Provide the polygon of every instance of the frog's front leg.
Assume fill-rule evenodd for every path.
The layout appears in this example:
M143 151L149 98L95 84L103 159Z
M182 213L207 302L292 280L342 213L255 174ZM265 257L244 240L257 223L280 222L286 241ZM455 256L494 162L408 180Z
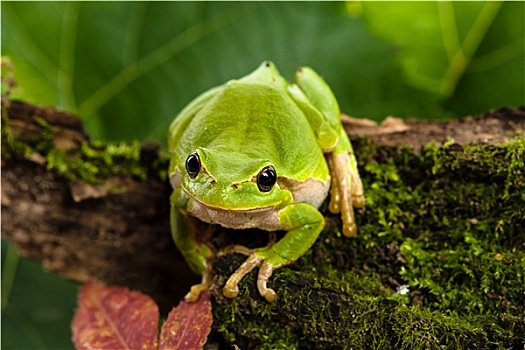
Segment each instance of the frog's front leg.
M259 267L257 286L260 293L268 302L273 302L276 298L276 293L271 289L267 287L267 283L274 270L285 265L293 262L306 253L306 252L313 244L324 227L324 218L320 212L314 207L306 203L296 203L288 206L279 212L279 222L282 228L288 231L284 237L278 242L271 246L257 249L255 249L245 262L230 276L223 289L223 294L229 298L233 298L239 294L238 284L243 277L256 267Z
M208 289L211 281L211 266L207 260L213 256L213 249L204 242L205 238L199 240L196 235L196 231L195 226L191 225L189 217L185 213L188 203L188 198L179 187L173 193L170 198L171 206L170 220L172 236L177 247L184 257L192 271L202 276L202 280L200 284L194 285L186 295L185 300L189 302L194 302L198 300L201 293Z
M352 237L357 235L357 227L355 221L353 208L361 208L365 205L362 182L358 172L356 159L350 142L346 134L342 129L338 145L334 151L327 154L326 156L332 177L329 209L333 214L341 213L343 225L343 234L347 237Z

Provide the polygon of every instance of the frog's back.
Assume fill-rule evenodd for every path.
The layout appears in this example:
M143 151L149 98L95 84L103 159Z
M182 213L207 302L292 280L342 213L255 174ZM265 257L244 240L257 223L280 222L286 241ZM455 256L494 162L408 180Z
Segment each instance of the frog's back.
M264 160L274 165L278 173L288 176L292 175L298 182L314 177L325 182L326 164L322 151L306 118L287 93L285 81L276 80L273 84L261 84L241 79L228 82L193 118L179 143L176 151L181 158L186 157L198 147L204 148L211 152L215 153L214 157L217 162L223 162L247 164L255 160Z

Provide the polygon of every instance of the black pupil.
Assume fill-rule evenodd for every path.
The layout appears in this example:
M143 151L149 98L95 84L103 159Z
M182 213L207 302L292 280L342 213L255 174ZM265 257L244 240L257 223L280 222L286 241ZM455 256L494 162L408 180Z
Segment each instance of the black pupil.
M200 161L197 155L193 154L192 154L187 158L186 163L186 169L188 173L191 177L195 177L198 173L200 169Z
M277 178L275 170L273 168L268 168L262 171L259 176L258 178L258 182L259 188L263 191L269 191L276 182Z

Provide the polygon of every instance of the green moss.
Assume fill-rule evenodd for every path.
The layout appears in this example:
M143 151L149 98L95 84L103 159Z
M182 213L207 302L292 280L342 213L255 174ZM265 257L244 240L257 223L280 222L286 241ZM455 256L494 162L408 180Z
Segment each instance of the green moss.
M299 348L474 349L509 349L523 347L525 336L525 234L523 230L525 226L525 138L519 134L516 139L503 145L471 145L463 147L451 141L442 146L430 144L418 155L408 148L375 148L366 140L359 141L355 147L361 161L360 172L365 186L366 208L357 212L359 233L356 239L341 238L339 217L327 214L327 227L309 253L291 266L276 271L270 282L280 297L275 304L267 304L256 292L254 271L241 285L241 296L232 300L224 300L218 292L214 312L220 333L255 348ZM244 259L238 257L217 263L220 275L228 276ZM400 286L408 287L408 294L397 293Z
M92 183L99 183L110 177L119 176L130 176L145 180L150 174L166 180L168 155L161 152L147 164L141 157L143 146L138 142L105 143L100 141L91 139L83 142L78 148L66 150L54 147L55 129L40 117L36 121L41 130L36 138L28 141L21 141L11 132L7 119L3 117L2 140L2 151L4 157L20 157L31 159L36 154L41 155L45 162L46 167L71 180L82 180Z
M128 175L137 177L141 179L145 179L147 175L147 171L140 162L140 144L137 142L114 144L105 144L99 141L83 142L78 153L73 155L63 150L52 149L46 154L47 169L54 170L70 179L82 179L89 182L96 182L112 176Z
M242 349L300 349L300 343L292 328L282 327L275 327L275 322L269 322L269 320L279 317L273 304L269 304L252 294L250 297L242 298L234 298L235 302L229 302L225 299L214 300L213 308L214 318L214 328L223 336L227 343L232 344L236 344ZM253 288L247 288L250 286L254 287L256 283L256 275L253 273L246 277L246 283L241 286L241 294L248 296L253 292ZM223 317L228 318L231 322L223 323ZM237 259L238 262L243 259ZM234 329L231 325L235 325Z
M13 134L9 126L9 119L7 118L6 105L2 104L1 117L2 126L1 129L1 145L2 159L8 158L12 155L19 155L27 159L33 152L33 148L23 142L19 141Z

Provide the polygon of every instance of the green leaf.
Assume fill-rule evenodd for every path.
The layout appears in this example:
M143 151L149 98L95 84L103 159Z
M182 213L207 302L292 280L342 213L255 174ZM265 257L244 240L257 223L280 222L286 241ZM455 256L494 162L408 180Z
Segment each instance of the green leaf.
M504 2L490 27L486 33L469 65L457 86L454 95L447 100L447 108L456 111L456 115L468 115L480 113L486 110L500 106L516 106L525 104L525 2Z
M460 116L483 112L488 109L509 105L516 106L525 103L524 80L524 60L525 44L523 15L525 7L523 2L500 2L496 1L476 2L440 2L362 2L362 15L367 20L370 30L377 35L389 41L399 49L398 55L407 79L414 86L440 96L444 106L450 108L455 116Z
M80 114L86 121L88 131L105 139L164 139L167 127L175 115L192 99L200 93L227 80L247 74L267 59L273 60L285 76L291 80L294 71L301 65L310 65L323 75L338 96L343 111L352 115L380 120L389 114L404 115L425 115L433 96L405 85L390 45L369 35L363 20L350 18L342 9L342 4L327 3L185 2L92 2L22 3L2 2L2 49L13 61L16 77L34 102L59 106Z
M40 263L19 256L14 246L2 240L2 326L1 349L64 349L73 347L69 325L73 316L76 300L77 286L55 274L44 271Z
M379 120L389 115L431 118L472 114L491 108L524 103L523 60L523 2L349 2L345 12L343 3L284 3L96 2L64 2L20 3L2 2L2 51L13 60L18 81L33 102L59 106L80 114L86 121L89 131L105 139L164 139L167 126L180 109L200 93L227 80L247 74L266 59L273 60L288 79L300 65L310 65L322 74L335 91L343 111L351 115Z

